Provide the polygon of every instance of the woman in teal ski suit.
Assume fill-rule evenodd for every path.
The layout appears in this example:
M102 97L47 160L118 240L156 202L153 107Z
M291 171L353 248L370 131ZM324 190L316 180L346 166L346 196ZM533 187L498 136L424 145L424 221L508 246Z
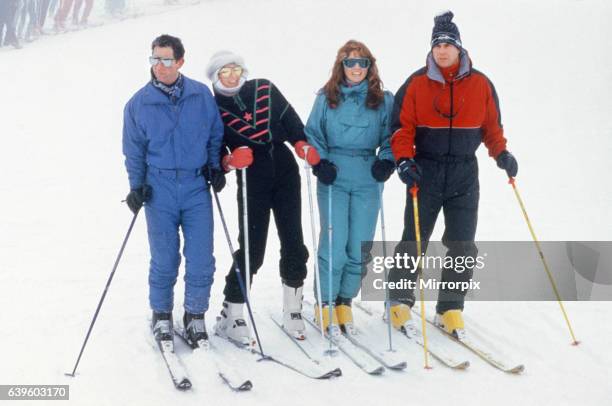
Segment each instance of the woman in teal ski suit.
M368 48L362 43L350 40L338 51L331 78L317 96L305 129L308 142L318 150L322 161L312 169L318 179L317 192L321 231L319 241L318 260L324 328L328 327L330 296L334 323L337 315L340 326L346 329L352 329L351 299L357 296L360 288L362 268L361 243L373 239L377 222L382 184L394 171L395 165L390 147L390 121L393 104L393 94L383 90L375 60ZM332 194L332 285L329 285L328 199L330 190Z

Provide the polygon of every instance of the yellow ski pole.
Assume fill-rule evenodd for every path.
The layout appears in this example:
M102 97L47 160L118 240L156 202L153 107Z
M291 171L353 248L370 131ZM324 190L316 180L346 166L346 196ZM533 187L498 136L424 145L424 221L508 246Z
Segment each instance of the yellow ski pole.
M517 188L515 179L513 177L509 177L508 183L511 184L531 234L534 241L545 270L559 305L573 341L571 345L578 345L579 343L575 336L570 322L551 272L540 245L526 211L524 204Z
M418 203L417 195L419 189L416 183L409 189L412 196L413 211L417 249L418 271L418 275L417 282L419 287L420 305L421 306L420 313L422 325L424 356L424 369L432 369L429 363L427 339L425 314L424 293L420 281L422 278L422 273L423 271L421 261L422 246L421 245L420 227Z

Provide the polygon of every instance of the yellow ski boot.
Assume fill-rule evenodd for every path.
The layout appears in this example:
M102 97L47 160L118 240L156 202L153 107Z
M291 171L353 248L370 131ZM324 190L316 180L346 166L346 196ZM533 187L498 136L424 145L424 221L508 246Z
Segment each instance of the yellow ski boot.
M351 305L352 299L342 298L338 297L336 301L336 313L339 325L343 332L349 334L354 335L358 334L354 326L353 319L352 309Z
M412 319L411 314L411 308L407 304L401 303L398 303L391 305L390 310L391 323L394 328L411 337L416 336L416 328Z
M435 324L444 329L448 334L452 335L456 338L460 339L465 338L465 330L464 321L462 315L462 310L456 309L446 310L442 315L436 314L435 320Z
M329 304L324 302L323 301L322 312L321 312L318 304L315 304L315 321L326 333L330 332L334 335L340 334L338 324L338 319L336 310L335 306L332 306L332 319L330 327L329 312ZM320 312L323 316L323 322L321 325L321 319Z

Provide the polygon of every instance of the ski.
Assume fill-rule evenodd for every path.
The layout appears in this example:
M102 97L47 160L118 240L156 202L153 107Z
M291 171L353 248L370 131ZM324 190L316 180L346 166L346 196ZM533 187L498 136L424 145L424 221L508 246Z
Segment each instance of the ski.
M333 377L337 377L342 375L341 369L337 368L330 370L323 370L314 366L299 364L292 360L282 358L277 355L272 356L269 353L264 355L253 346L246 346L229 338L220 337L239 348L259 357L256 361L268 361L293 371L307 378L320 380L325 379L329 379Z
M196 354L207 363L212 362L217 372L217 374L226 385L233 391L237 392L248 391L252 389L253 385L251 381L247 379L242 379L239 374L226 364L224 358L217 356L218 350L209 340L202 340L194 346L188 341L184 328L176 323L174 329L176 335L182 339L186 345L192 348L194 354Z
M276 326L278 326L283 333L291 340L306 357L316 364L321 364L322 362L315 354L317 351L312 342L312 341L307 338L304 340L299 340L292 335L283 328L281 321L276 318L274 314L270 314L270 317Z
M384 366L385 368L393 370L404 370L407 366L407 362L399 358L396 353L388 351L373 350L374 345L365 344L362 340L364 338L362 333L358 329L358 334L354 335L347 333L343 333L343 336L347 338L351 343L360 348L371 356Z
M432 318L428 317L425 319L429 324L433 326L438 330L442 331L444 335L468 349L492 366L504 372L514 374L518 374L523 372L525 368L523 364L509 365L490 349L486 349L482 344L471 338L467 337L458 338L453 335L446 332L443 328L436 324ZM413 308L413 312L416 313L416 312Z
M151 338L151 344L159 349L160 353L170 375L172 381L176 389L181 390L187 390L191 388L192 384L178 356L174 351L174 345L173 341L169 340L156 341L152 336Z
M430 339L429 338L427 348L428 352L431 356L444 365L452 369L463 370L467 369L470 365L469 361L466 360L460 361L455 360L452 356L448 354L441 344L434 340ZM394 329L393 330L411 342L417 344L422 347L424 347L423 335L419 328L418 323L415 323L415 329L414 334L410 334L406 330L398 331ZM354 306L370 316L376 316L375 312L369 307L361 302L353 302ZM384 322L382 319L382 314L380 314L380 319Z
M353 344L351 341L341 334L339 334L331 337L333 344L357 366L369 375L379 375L383 373L385 369L384 365L361 348ZM320 334L321 330L314 320L314 316L310 313L305 315L304 319ZM325 336L329 338L328 334Z

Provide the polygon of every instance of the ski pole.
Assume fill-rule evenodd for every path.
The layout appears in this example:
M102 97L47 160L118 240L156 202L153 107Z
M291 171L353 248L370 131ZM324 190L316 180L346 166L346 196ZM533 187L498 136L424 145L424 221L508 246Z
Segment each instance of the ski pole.
M383 257L387 259L386 243L385 222L384 215L383 192L383 183L379 183L379 188L380 209L381 229L381 234L383 246ZM389 351L391 352L393 351L392 338L392 333L390 307L391 306L390 301L388 285L387 283L387 287L385 290L385 306L386 316L388 321L387 326L388 331ZM388 271L386 267L384 273L385 282L388 282Z
M528 216L523 202L513 177L510 177L508 182L512 187L519 204L536 247L551 285L557 300L573 341L571 345L577 345L580 343L575 336L572 327L553 277L540 245L539 241L536 236L530 220Z
M117 268L134 225L140 210L137 210L134 214L116 259L97 307L83 343L73 369L71 373L64 373L68 376L74 377L81 358L101 308Z
M422 251L420 231L420 224L417 194L419 189L416 183L409 189L412 196L413 210L417 250L418 268L418 276L420 303L421 308L420 310L420 314L422 325L423 338L424 358L424 369L430 369L428 358L428 351L425 312L424 293L421 285L421 281L423 278L423 271L422 264L420 260Z
M267 357L264 352L262 346L261 341L259 337L251 307L249 297L246 292L246 288L241 276L238 261L236 257L229 233L225 218L217 193L213 188L213 194L222 224L230 252L234 263L234 267L241 292L245 300L249 314L249 318L253 327L253 328L262 358L266 359Z
M332 194L333 188L331 184L328 187L328 230L329 252L328 261L329 259L328 268L328 288L329 296L328 294L329 324L329 349L326 353L331 356L337 352L333 348L332 329L330 328L333 323L333 308L332 287L333 279L332 281L333 262L332 264L333 255L332 251L333 247L333 240L332 242L333 235L332 212ZM321 325L322 321L322 305L321 308Z
M250 263L249 234L248 211L247 184L247 168L243 168L241 174L242 179L243 215L243 219L244 241L245 247L244 251L245 255L245 272L246 286L247 288L245 297L250 297Z
M313 244L314 263L315 277L315 284L317 297L317 301L322 311L321 303L322 304L320 281L320 275L318 265L318 247L316 239L315 225L314 216L312 192L311 180L310 171L310 165L306 159L304 159L304 168L306 173L308 192L309 207L310 213L311 231ZM305 156L308 156L308 149L311 147L304 147L305 152ZM323 339L325 339L324 332L321 328L321 335Z

